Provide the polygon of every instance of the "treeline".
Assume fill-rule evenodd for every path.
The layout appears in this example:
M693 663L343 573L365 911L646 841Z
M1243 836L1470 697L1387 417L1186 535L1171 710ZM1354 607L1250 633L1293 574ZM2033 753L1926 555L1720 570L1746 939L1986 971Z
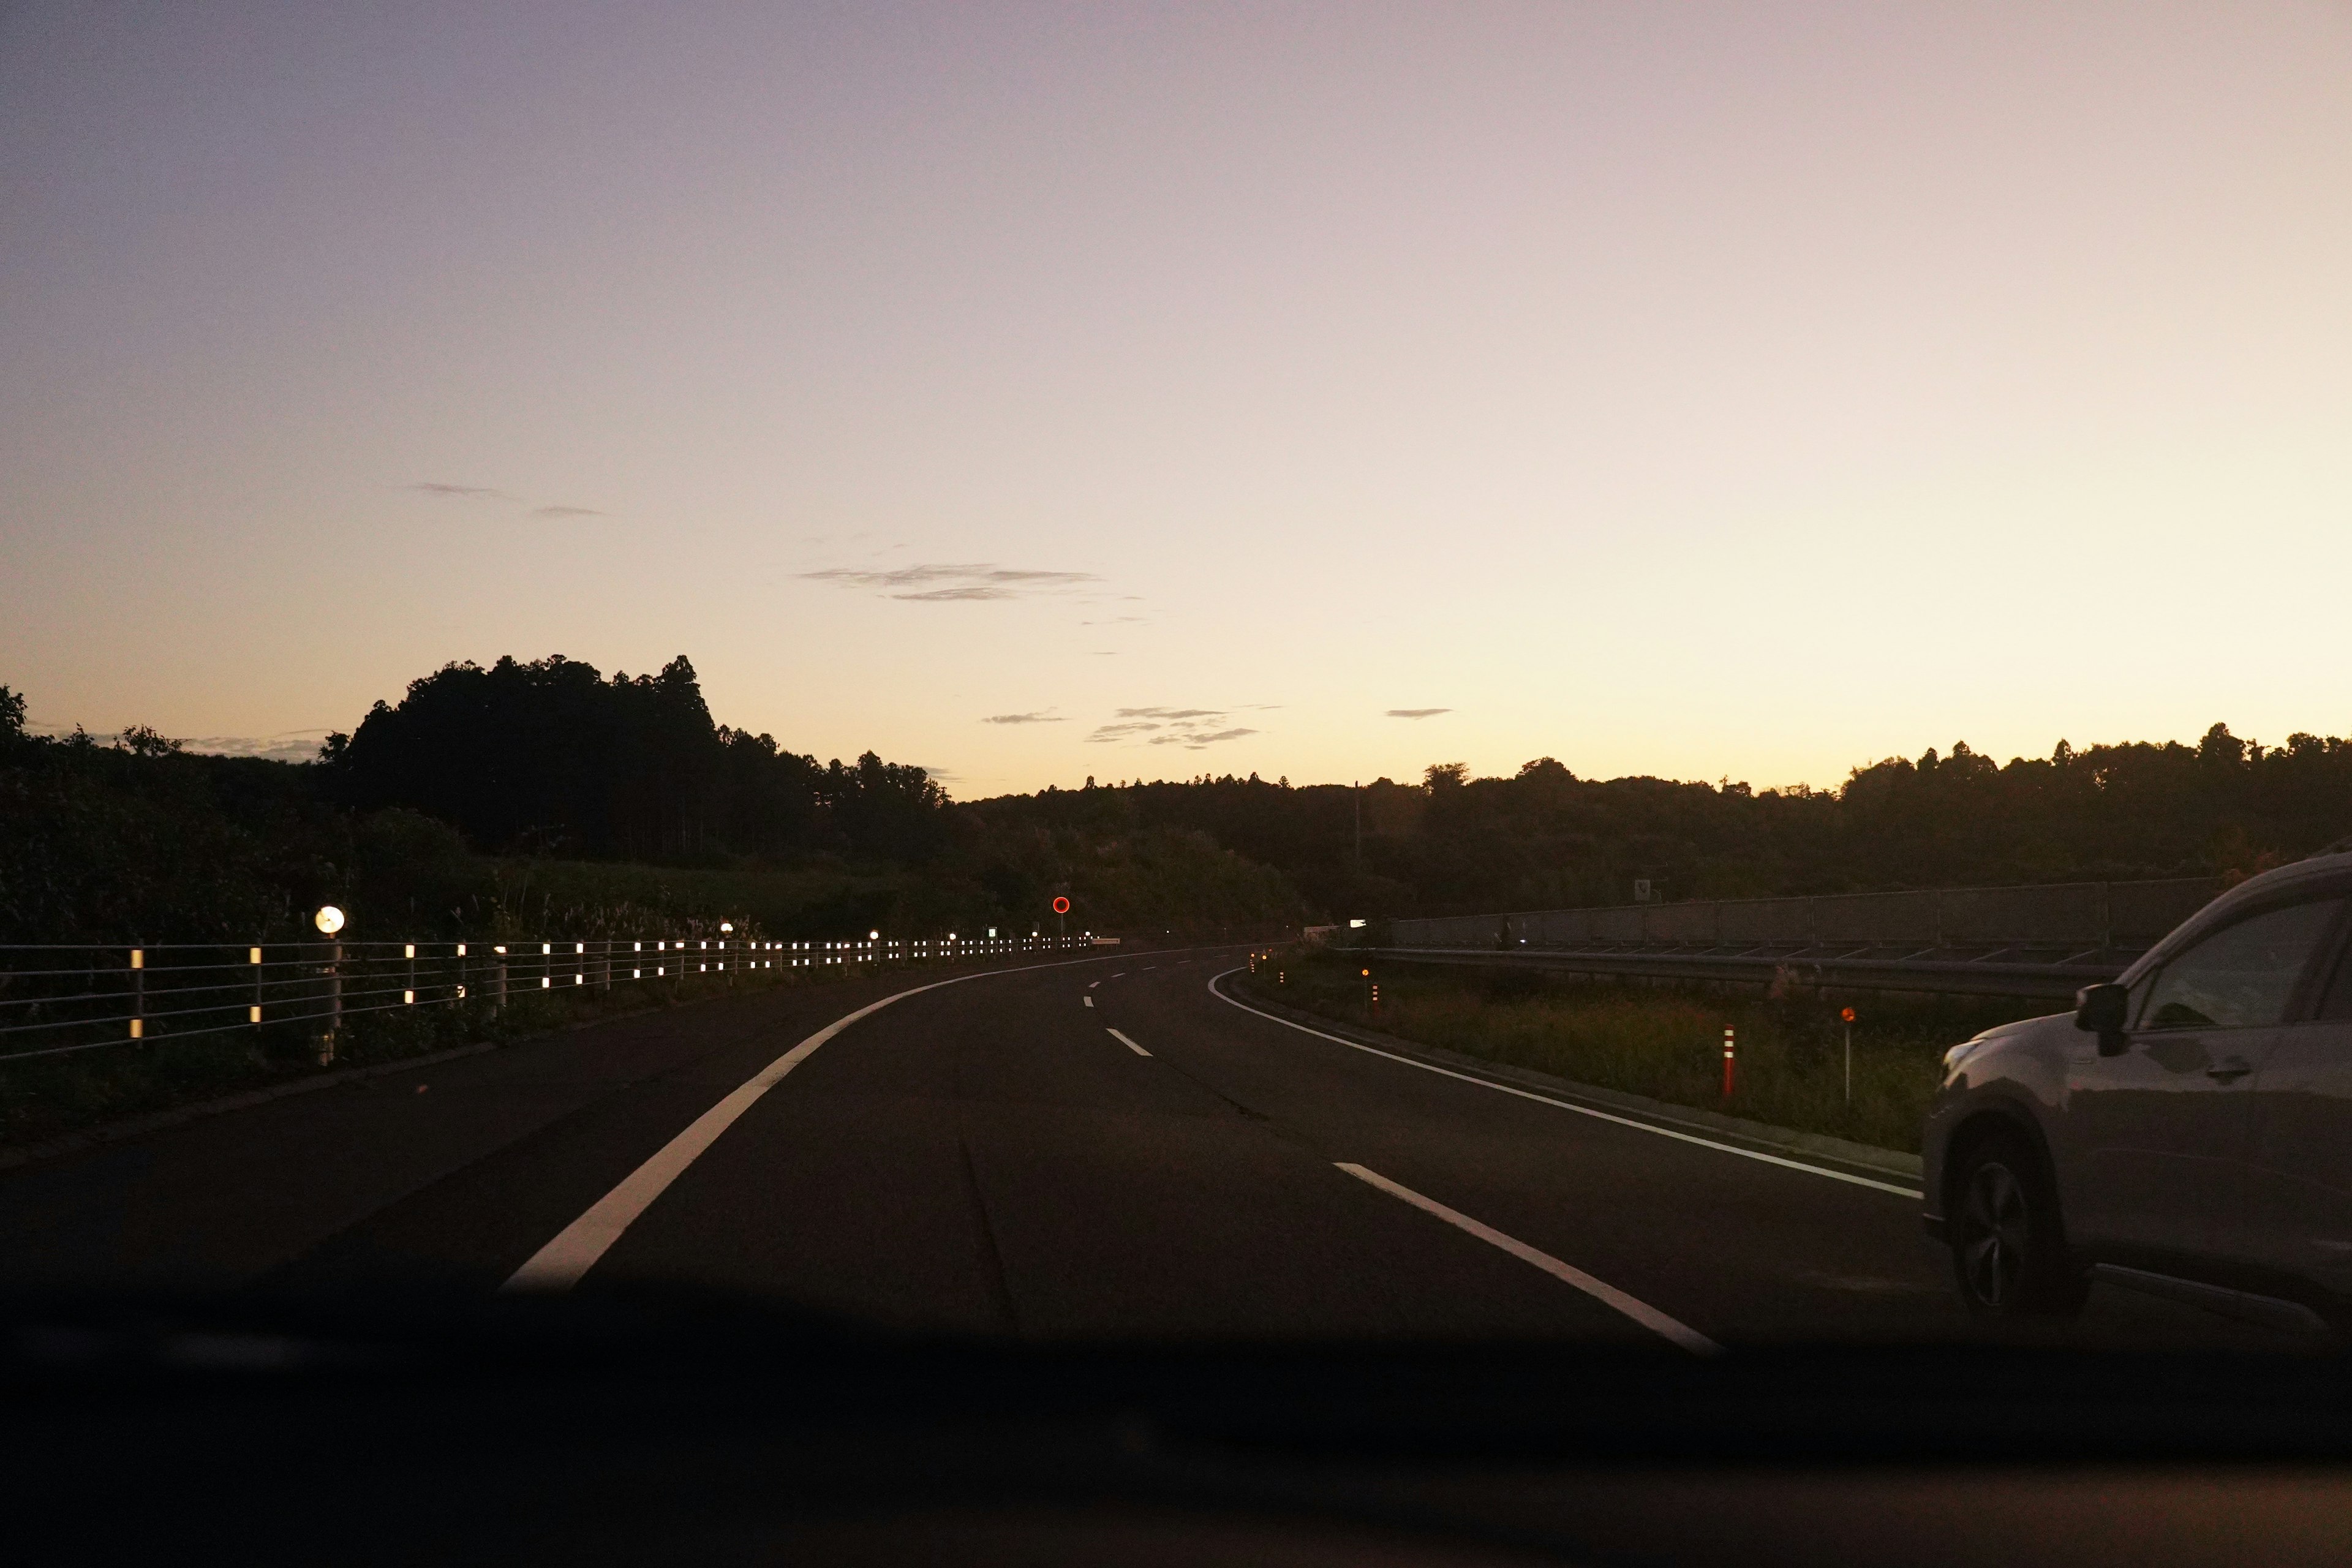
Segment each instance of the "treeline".
M2074 749L2062 741L2049 757L1998 763L1963 744L1855 770L1837 790L1780 790L1637 777L1583 781L1553 758L1535 759L1508 777L1470 777L1459 764L1433 765L1417 784L1381 779L1360 789L1225 777L1057 791L979 802L970 808L993 823L1083 826L1098 833L1167 826L1196 831L1280 870L1328 917L1462 912L1629 902L1641 879L1661 898L1683 899L2253 872L2352 835L2352 742L2299 733L2275 747L2241 741L2216 723L2198 744L2134 742Z
M749 857L782 861L825 855L922 867L947 846L946 795L921 768L885 763L870 752L850 765L791 752L771 737L715 723L689 661L681 655L655 675L602 677L593 666L555 656L533 662L455 663L411 683L398 705L377 702L352 735L331 734L321 755L334 797L358 811L405 806L452 825L485 852L718 865Z
M23 697L0 685L0 943L281 940L304 933L308 913L328 901L351 910L355 941L475 934L630 935L748 919L774 939L836 938L879 928L895 936L1048 929L1055 895L1073 900L1072 930L1249 936L1301 921L1303 902L1283 876L1180 824L1114 831L992 821L953 804L923 770L866 755L851 765L791 753L769 737L716 724L684 658L653 676L604 678L583 663L505 659L489 668L456 664L412 684L399 704L380 703L310 764L199 755L143 727L111 740L27 734Z
M714 720L686 658L635 678L555 658L448 666L415 682L306 764L193 756L149 730L113 742L26 735L22 700L0 686L0 942L258 935L332 898L415 934L499 921L554 931L642 918L673 896L757 909L776 938L1042 928L1054 896L1071 897L1076 930L1251 932L1297 921L1623 903L1640 879L1667 900L2255 871L2352 835L2352 742L2303 733L2264 747L2214 725L2199 742L2105 744L2000 763L1963 745L1858 769L1836 790L1778 790L1635 777L1588 781L1545 757L1506 777L1473 777L1454 763L1358 789L1228 776L1084 787L956 804L920 769L866 756L824 763ZM651 880L623 865L667 868Z
M887 763L869 752L849 765L791 752L772 738L714 721L690 662L681 655L655 675L602 677L593 667L557 656L533 662L455 663L412 683L398 705L377 702L352 736L331 735L321 755L330 791L358 812L401 806L453 825L484 852L703 867L802 868L815 862L881 879L888 892L869 889L834 911L855 927L1028 929L1042 921L1054 896L1070 895L1080 921L1108 930L1202 931L1295 920L1301 903L1281 876L1231 854L1189 825L1161 824L1105 835L1003 825L955 806L922 767Z
M405 905L422 894L436 901L453 890L443 884L466 858L457 833L414 814L392 813L362 822L337 809L316 786L315 769L269 761L191 755L152 730L134 728L109 744L82 732L56 738L26 734L23 696L0 686L0 942L52 944L138 941L237 941L291 933L308 910L362 888Z

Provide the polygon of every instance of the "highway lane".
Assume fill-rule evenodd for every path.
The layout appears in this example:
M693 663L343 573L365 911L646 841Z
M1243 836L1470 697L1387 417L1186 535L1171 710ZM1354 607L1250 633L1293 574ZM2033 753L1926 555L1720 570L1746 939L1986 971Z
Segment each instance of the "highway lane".
M1508 1258L1445 1230L1339 1172L1317 1149L1117 1040L1072 976L1046 970L909 996L814 1053L681 1173L580 1283L583 1289L681 1280L806 1303L866 1323L1047 1339L1572 1335L1640 1341L1641 1330Z
M1313 1140L1337 1160L1352 1161L1564 1259L1722 1341L1947 1338L1971 1331L1945 1276L1944 1254L1920 1233L1915 1199L1622 1125L1422 1069L1293 1028L1215 999L1199 972L1152 971L1113 984L1101 1005L1113 1019L1134 1008L1166 1019L1160 1052L1172 1067Z
M1936 1339L1970 1334L1910 1199L1595 1119L1382 1058L1242 1011L1210 991L1232 952L1131 955L994 973L908 994L808 1049L687 1161L659 1162L698 1121L847 1013L937 977L901 973L651 1015L236 1113L0 1177L0 1278L16 1286L97 1279L308 1290L495 1289L652 1163L661 1179L572 1288L584 1292L677 1285L748 1293L894 1327L1040 1338L1555 1337L1695 1348L1778 1340ZM2167 1303L2102 1290L2076 1338L2088 1342L2248 1342L2250 1331Z
M478 1212L446 1215L415 1252L382 1259L386 1274L406 1268L469 1287L477 1266L494 1285L515 1241L507 1232L551 1233L612 1183L613 1172L660 1144L780 1048L864 1001L904 987L898 975L717 999L513 1043L495 1051L356 1079L0 1173L0 1282L14 1289L57 1289L94 1283L134 1289L205 1290L250 1286L366 1248L366 1237L390 1216L431 1210L436 1194L470 1171L495 1168L494 1198Z

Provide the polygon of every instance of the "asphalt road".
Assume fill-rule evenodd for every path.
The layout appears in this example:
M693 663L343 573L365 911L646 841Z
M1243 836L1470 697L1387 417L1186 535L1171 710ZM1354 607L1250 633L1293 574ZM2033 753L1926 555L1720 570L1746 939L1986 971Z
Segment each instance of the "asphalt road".
M960 978L901 973L643 1016L246 1109L0 1176L0 1279L13 1288L493 1292L511 1283L587 1292L653 1284L744 1293L889 1327L1052 1339L1549 1338L1709 1348L1774 1341L1937 1340L1972 1335L1910 1197L1827 1167L1802 1168L1598 1118L1379 1056L1245 1010L1212 988L1240 953L1205 950L1087 960ZM2102 1288L2069 1342L2267 1345L2284 1342L2192 1310ZM845 1015L898 997L827 1035Z

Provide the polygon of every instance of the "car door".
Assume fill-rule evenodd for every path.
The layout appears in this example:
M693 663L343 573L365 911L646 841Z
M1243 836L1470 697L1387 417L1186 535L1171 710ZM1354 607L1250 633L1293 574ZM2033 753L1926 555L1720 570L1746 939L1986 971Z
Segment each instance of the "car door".
M2328 977L2299 1020L2284 1026L2257 1075L2252 1103L2246 1205L2247 1229L2258 1265L2304 1279L2338 1296L2352 1297L2352 954L2340 940Z
M2070 1238L2094 1256L2159 1267L2244 1258L2248 1255L2246 1192L2254 1082L2309 974L2335 935L2342 898L2332 895L2252 908L2195 938L2137 984L2132 1025L2119 1054L2102 1055L2090 1036L2070 1057L2063 1158L2074 1169L2066 1208Z

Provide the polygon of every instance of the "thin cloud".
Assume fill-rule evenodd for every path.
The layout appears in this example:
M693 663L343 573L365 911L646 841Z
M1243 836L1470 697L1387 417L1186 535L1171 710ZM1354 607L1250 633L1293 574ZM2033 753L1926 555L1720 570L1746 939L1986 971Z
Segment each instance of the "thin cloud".
M1049 710L1041 711L1003 714L984 717L981 722L1000 725L1014 725L1068 721L1066 717L1053 714Z
M1101 581L1096 574L1079 572L1003 568L991 563L933 563L887 569L837 567L800 574L803 580L827 582L906 602L985 602L1059 591L1078 584Z
M520 499L493 488L427 481L412 484L404 488L415 491L462 499L494 500L512 501Z
M1218 731L1204 733L1197 732L1171 734L1154 737L1148 743L1155 745L1174 743L1184 745L1187 749L1199 750L1214 743L1255 734L1260 731L1247 727L1234 727Z
M1118 708L1115 712L1117 721L1100 725L1087 736L1089 742L1108 742L1143 739L1150 745L1180 745L1195 750L1260 732L1246 726L1226 726L1229 716L1225 710L1154 706Z
M583 517L602 517L608 514L597 510L566 505L548 505L536 508L531 515L541 518L555 519Z
M1452 712L1451 708L1437 707L1414 709L1392 709L1385 711L1387 717L1408 720L1419 720Z

